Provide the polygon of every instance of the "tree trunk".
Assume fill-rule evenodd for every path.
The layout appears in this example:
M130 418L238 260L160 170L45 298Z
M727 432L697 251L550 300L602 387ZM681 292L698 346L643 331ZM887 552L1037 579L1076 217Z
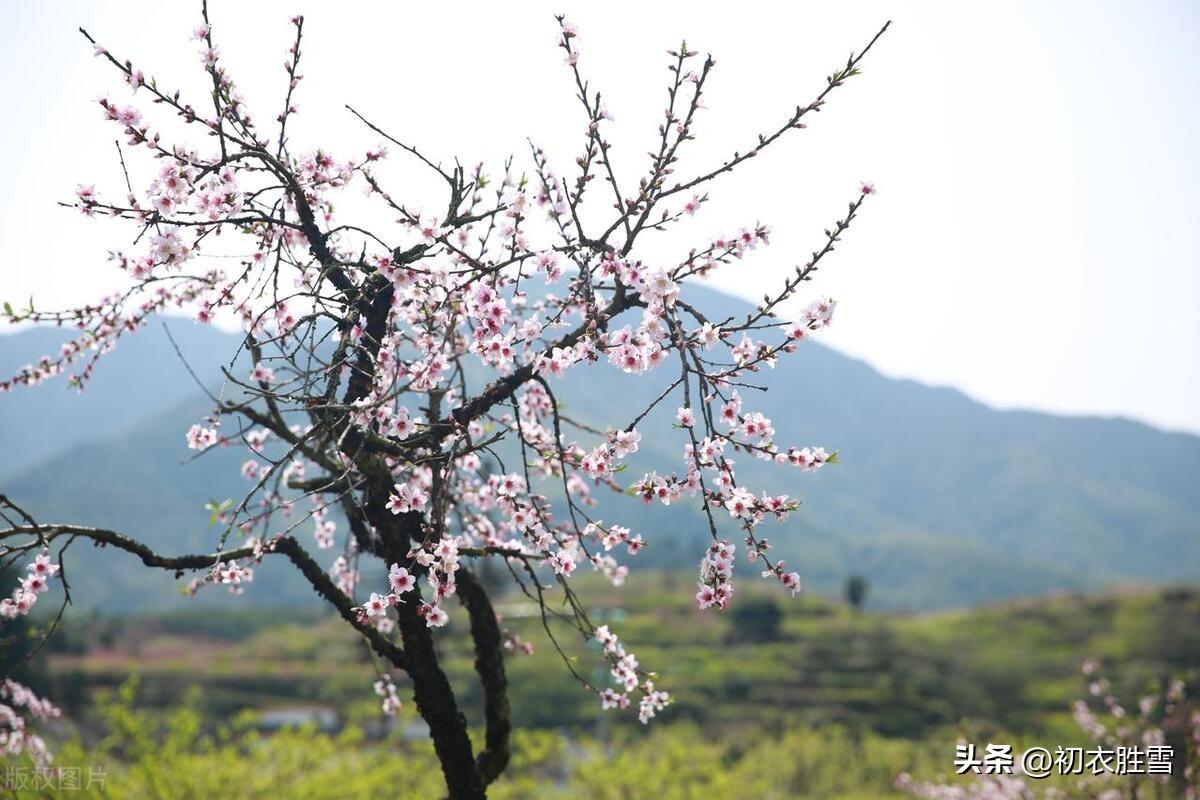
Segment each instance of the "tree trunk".
M466 719L459 709L452 687L439 661L430 629L417 611L422 601L419 587L413 589L398 607L398 622L407 663L405 669L413 685L414 700L419 712L428 725L451 800L472 800L486 797L486 782L475 759ZM381 553L387 563L405 563L409 548L421 539L422 516L414 512L394 516L386 509L387 487L373 487L367 494L365 509L367 516L381 536Z
M417 709L428 724L451 800L467 800L486 797L485 783L475 760L465 717L459 710L452 688L437 658L431 633L423 619L416 613L417 597L399 608L399 625L408 659L408 674L412 682Z

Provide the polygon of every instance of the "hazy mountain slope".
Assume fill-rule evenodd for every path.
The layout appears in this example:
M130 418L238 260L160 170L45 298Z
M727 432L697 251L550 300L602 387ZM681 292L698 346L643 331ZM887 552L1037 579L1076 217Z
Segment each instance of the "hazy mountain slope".
M0 482L34 464L80 444L106 438L198 395L198 389L159 321L132 335L125 335L116 351L102 357L84 394L70 388L65 375L32 390L26 387L0 395ZM185 358L198 375L207 376L214 386L220 380L219 366L233 355L230 335L180 318L165 322ZM61 345L77 332L71 329L35 328L17 334L0 336L0 371L6 379L26 364L36 363L42 356L57 357ZM82 368L81 362L68 375Z
M738 477L751 484L805 499L805 507L776 542L819 586L836 579L826 568L838 565L843 574L872 553L892 551L879 565L913 562L904 542L930 555L930 536L959 552L969 542L973 556L936 558L913 583L931 594L926 577L938 581L938 569L967 570L967 561L975 565L976 588L989 595L1006 581L1017 594L1034 585L1063 587L1118 579L1193 580L1200 578L1200 493L1194 490L1200 471L1200 437L1166 433L1126 420L1065 417L990 409L953 390L886 378L870 367L819 345L806 345L763 377L771 392L743 391L747 406L773 418L780 443L819 444L839 451L842 463L812 476L743 458ZM657 390L609 370L600 385L564 388L563 396L579 416L611 420L613 408L629 407L629 419ZM660 453L661 468L679 469L685 437L665 427L677 404L670 401L656 415L658 423L641 427L657 432L650 446ZM714 318L745 313L739 302L707 291L698 298ZM876 598L889 594L887 584L875 581ZM904 596L887 599L905 604Z
M214 551L222 529L210 526L203 506L209 499L241 498L249 487L237 471L244 455L237 450L217 448L198 459L187 461L194 453L186 448L182 431L210 409L207 400L200 398L145 422L130 431L72 449L4 483L4 490L43 521L71 521L119 530L153 546L159 552L170 554ZM116 610L146 609L183 602L180 592L189 577L177 582L172 573L145 569L137 558L118 551L97 551L81 541L68 550L66 566L76 604ZM293 580L286 564L264 564L249 589L254 602L283 605L316 600L307 585ZM232 599L224 588L210 587L199 595L204 603L227 603Z
M814 591L836 592L848 573L861 572L870 578L873 605L920 608L967 604L1002 597L1126 581L1200 581L1200 495L1193 488L1200 471L1200 437L1166 433L1126 420L1084 419L991 410L955 391L885 378L870 367L817 344L808 344L762 377L773 391L743 390L747 406L773 418L781 444L820 444L840 452L841 463L811 475L742 457L737 466L740 482L803 499L806 505L784 526L769 525L766 533ZM122 526L169 551L212 547L216 534L207 527L201 505L209 498L239 497L245 486L237 471L239 454L221 451L189 464L182 432L208 409L160 330L138 334L164 341L167 352L139 351L136 338L106 360L105 368L123 377L100 402L52 386L0 396L0 433L8 453L26 446L16 461L29 466L44 453L58 454L0 483L0 487L47 519L64 518ZM637 560L692 571L707 535L707 526L696 508L649 506L629 497L610 497L601 509L605 520L635 526L651 544ZM572 370L569 380L552 383L571 416L594 423L627 424L662 389L661 381L629 378L606 364ZM168 602L173 593L169 576L158 576L149 588L136 562L74 580L95 584L75 592L80 601L134 607L147 601ZM670 398L639 427L646 438L622 480L632 481L644 471L680 470L684 435L669 426L678 398ZM190 361L208 366L208 376L236 348L236 339L180 321L171 327ZM249 594L254 603L308 601L305 588L279 580L268 567ZM715 319L746 313L744 303L699 290L691 295ZM36 331L0 340L1 354L14 353ZM142 363L164 364L154 375Z

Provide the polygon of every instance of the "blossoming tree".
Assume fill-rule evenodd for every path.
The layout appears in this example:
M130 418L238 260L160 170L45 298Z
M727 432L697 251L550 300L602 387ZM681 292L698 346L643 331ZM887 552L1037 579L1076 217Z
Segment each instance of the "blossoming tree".
M1166 679L1151 692L1138 697L1136 714L1127 710L1114 694L1110 681L1098 674L1099 662L1089 659L1081 666L1088 683L1088 694L1100 700L1099 714L1086 699L1076 700L1071 707L1074 721L1095 747L1056 747L1052 763L1043 760L1033 775L1026 773L1023 762L1012 765L1012 769L980 769L968 761L960 762L957 772L965 777L956 783L919 782L906 772L896 776L895 787L915 797L930 800L1066 800L1073 798L1101 800L1177 796L1190 800L1200 797L1196 764L1200 754L1200 711L1191 710L1184 704L1186 685L1178 678ZM1051 774L1063 778L1051 786L1038 785ZM1178 754L1168 743L1168 731L1182 746ZM969 747L970 743L960 740L959 747Z
M595 509L604 493L703 508L712 543L699 554L698 606L725 609L733 599L733 571L738 544L755 570L795 595L801 578L772 556L762 528L796 510L797 503L738 483L733 456L775 461L783 468L814 471L835 457L820 447L776 442L772 422L742 401L747 379L830 323L834 302L818 298L791 319L782 318L874 190L865 183L815 251L745 319L710 319L680 288L768 243L766 226L710 236L673 260L644 263L636 246L655 233L681 225L706 201L711 184L805 124L847 80L884 30L828 77L822 92L723 162L681 178L676 167L694 133L714 61L682 47L671 52L666 110L637 185L620 183L606 134L606 108L580 72L576 30L560 17L558 37L582 112L583 143L573 166L560 173L541 148L531 146L524 178L509 160L501 175L438 161L356 115L382 146L354 158L292 148L304 20L296 16L281 113L268 125L257 125L220 57L206 11L195 34L212 92L195 104L82 33L135 94L133 104L101 98L100 111L124 137L123 188L79 187L73 205L86 216L122 219L130 226L132 247L110 255L129 277L127 287L92 304L59 312L4 307L8 320L73 326L79 332L60 351L0 383L0 390L35 385L61 374L83 390L101 358L158 313L183 309L200 322L240 322L245 335L208 417L186 432L187 446L201 453L220 447L245 447L245 497L212 510L222 532L211 553L164 555L117 531L39 521L5 497L0 545L5 565L31 566L0 612L7 619L26 613L54 582L66 548L80 539L130 552L149 568L192 575L191 592L222 584L238 592L264 559L286 559L370 646L382 667L376 689L390 714L402 703L392 676L406 675L417 708L428 725L452 797L482 797L510 758L505 653L522 647L503 632L477 569L491 559L543 609L599 645L614 682L602 687L575 673L606 710L633 706L644 723L670 701L610 628L594 625L571 589L571 577L585 564L620 585L644 535L603 521ZM566 418L557 399L558 386L585 369L618 370L659 384L651 406L627 412L616 405L605 429ZM483 694L485 733L477 748L433 645L453 610L451 597L464 608ZM642 425L654 408L677 406L678 471L621 483L616 472L636 460ZM422 212L388 183L388 149L412 159L446 188L434 214ZM334 204L350 185L360 187L389 220L381 226L343 217ZM7 691L42 716L57 713L17 687ZM366 577L369 559L388 571L378 585ZM22 716L6 705L9 732L25 729Z

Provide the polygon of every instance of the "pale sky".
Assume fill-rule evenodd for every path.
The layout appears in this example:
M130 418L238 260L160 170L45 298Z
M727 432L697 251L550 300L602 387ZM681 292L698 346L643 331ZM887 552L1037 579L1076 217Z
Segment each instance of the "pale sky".
M774 227L773 245L725 274L718 285L753 299L775 286L814 248L865 179L880 190L810 289L839 299L839 315L826 341L892 375L956 387L993 406L1134 417L1167 428L1200 432L1200 225L1200 161L1194 149L1200 120L1200 5L1185 0L1056 2L656 3L251 3L211 0L214 33L224 58L262 123L281 108L290 13L306 14L306 40L293 147L322 145L346 158L378 142L341 108L349 102L395 134L441 157L497 164L510 151L524 157L529 136L542 143L564 173L579 148L582 119L555 35L554 10L565 6L580 30L581 68L606 95L619 177L630 187L643 169L665 99L667 52L681 40L718 58L694 144L678 171L697 174L747 146L820 90L825 76L890 18L894 26L864 63L864 73L835 94L824 111L714 191L714 200L692 221L696 244L760 220ZM9 160L0 197L0 298L22 303L33 293L40 308L85 301L121 283L104 261L105 250L125 244L119 228L56 207L81 181L119 192L113 126L102 122L95 100L103 94L127 102L130 92L75 31L82 24L108 48L202 103L203 77L189 36L200 15L198 3L13 3L0 9L0 65L6 124L0 128L0 146Z

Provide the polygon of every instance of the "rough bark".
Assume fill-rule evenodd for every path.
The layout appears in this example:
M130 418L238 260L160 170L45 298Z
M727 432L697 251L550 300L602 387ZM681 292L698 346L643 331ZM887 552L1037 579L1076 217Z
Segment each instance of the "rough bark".
M398 625L407 662L406 671L413 685L413 698L419 712L428 725L450 797L454 800L486 797L486 782L474 754L466 719L460 710L452 687L440 663L431 631L418 612L422 600L419 588L405 594L405 602L398 606ZM423 517L415 512L393 516L384 506L387 496L380 488L372 487L364 511L382 537L379 546L387 562L403 563L413 542L420 542Z
M476 656L475 667L484 692L485 748L476 760L485 781L489 783L497 778L507 766L511 756L510 742L511 724L504 660L503 639L496 615L484 587L471 572L463 567L456 575L459 596L469 615Z

